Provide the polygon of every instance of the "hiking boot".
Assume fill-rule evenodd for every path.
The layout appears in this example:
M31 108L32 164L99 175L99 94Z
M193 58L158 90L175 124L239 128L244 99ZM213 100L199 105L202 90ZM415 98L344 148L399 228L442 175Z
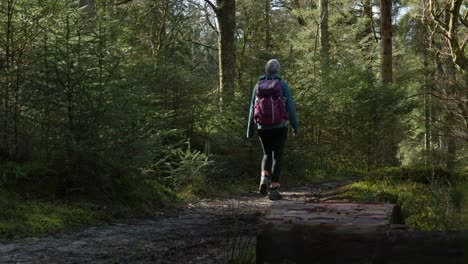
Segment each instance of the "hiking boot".
M282 196L279 191L278 188L274 188L276 189L271 189L269 195L269 199L272 200L281 200L282 198Z
M259 193L262 195L266 195L268 193L270 184L269 176L266 176L262 175L259 187Z

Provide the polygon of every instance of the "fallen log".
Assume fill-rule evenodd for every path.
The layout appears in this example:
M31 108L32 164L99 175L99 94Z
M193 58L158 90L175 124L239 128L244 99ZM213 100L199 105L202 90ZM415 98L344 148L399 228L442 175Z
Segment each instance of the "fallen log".
M274 203L270 210L260 222L257 240L257 263L361 263L390 263L395 264L434 263L468 263L463 261L466 254L466 236L458 233L438 232L427 233L410 231L406 229L399 207L391 204L377 203L310 203L299 201L280 201Z

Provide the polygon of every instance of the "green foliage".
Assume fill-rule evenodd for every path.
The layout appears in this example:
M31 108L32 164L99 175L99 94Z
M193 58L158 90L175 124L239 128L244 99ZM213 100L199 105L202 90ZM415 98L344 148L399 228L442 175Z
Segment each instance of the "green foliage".
M431 180L425 183L421 183L419 178L411 178L416 181L398 178L393 173L392 177L388 177L380 178L370 177L366 180L356 182L347 187L344 197L350 200L371 202L375 201L380 202L388 202L400 205L407 225L411 228L417 230L466 230L468 227L468 206L466 194L467 188L466 183L454 182L448 185L441 185L439 180ZM435 177L437 179L442 179L447 176L443 170L440 175ZM378 173L378 171L371 174Z
M21 200L12 193L0 189L0 240L16 238L28 236L34 236L46 233L61 231L68 228L100 223L102 220L96 211L95 206L87 203L66 203L50 202L28 201Z
M7 0L0 5L0 48L0 187L24 199L79 200L112 204L109 215L124 215L133 208L146 212L154 206L164 206L178 199L174 191L188 195L208 195L254 184L259 173L261 149L257 140L245 140L245 134L251 91L267 60L274 57L281 61L283 77L289 82L296 103L301 131L297 141L287 141L282 180L315 182L359 176L364 171L400 165L427 167L431 170L410 168L371 171L372 178L388 180L409 180L430 186L435 180L447 188L462 178L460 172L467 164L466 122L462 117L467 75L455 70L452 80L448 78L450 58L443 57L444 38L429 34L434 31L434 24L423 15L424 3L409 0L410 12L396 21L394 40L394 84L384 87L379 84L380 44L375 33L379 20L352 1L329 2L329 60L324 62L320 29L320 7L299 1L290 8L275 5L267 6L265 1L237 0L236 52L236 91L234 101L219 105L217 31L211 27L215 17L201 1L133 1L117 6L110 0L96 1L92 15L76 1L45 1ZM459 189L446 196L459 209L463 200ZM382 193L379 199L395 200L392 193ZM452 162L456 167L450 173L441 168ZM449 144L455 145L455 153L448 154Z
M29 198L38 198L53 197L60 184L59 174L54 170L41 163L36 162L21 164L17 164L13 162L4 162L0 164L0 173L3 178L2 184L0 186Z
M198 186L198 188L202 188L208 184L207 180L212 173L214 168L213 165L214 161L210 159L210 157L200 151L192 150L189 143L187 143L187 149L181 149L183 148L172 150L167 157L168 161L164 163L167 167L166 172L173 187L177 190L179 190L189 185Z
M80 201L68 201L52 200L46 201L34 199L35 200L26 199L10 191L0 190L0 240L35 236L60 231L71 228L112 221L113 219L153 213L155 207L163 208L172 206L180 200L173 191L164 185L153 180L147 179L143 182L140 182L135 180L130 182L127 187L129 191L116 196L116 200L108 201L96 200L92 202ZM89 195L84 199L90 199Z
M305 77L307 69L303 67L291 81L296 96L302 131L301 144L296 145L292 155L301 157L298 162L303 162L308 165L309 171L318 168L332 168L367 169L398 163L391 143L402 137L402 130L406 127L399 120L408 114L414 106L412 103L404 100L405 92L402 88L395 86L384 87L377 85L372 73L368 69L357 66L352 62L344 61L340 67L335 69L330 69L330 83L326 87L312 78ZM298 173L311 173L307 171Z
M389 168L385 168L374 170L368 173L369 177L382 180L392 180L411 181L420 183L427 184L434 182L438 182L440 184L452 184L461 181L466 181L467 179L460 175L449 171L447 169L440 167L429 168L417 167L391 167Z

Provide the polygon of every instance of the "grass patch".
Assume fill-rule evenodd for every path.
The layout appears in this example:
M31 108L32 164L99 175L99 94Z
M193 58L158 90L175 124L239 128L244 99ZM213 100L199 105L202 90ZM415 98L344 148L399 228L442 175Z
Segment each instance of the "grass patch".
M38 201L22 201L10 194L2 192L0 196L0 240L14 239L24 237L36 236L42 234L60 231L70 228L100 223L103 223L103 217L97 211L95 205L84 203L66 203Z
M254 245L247 247L240 251L239 254L232 258L224 261L224 263L229 264L252 264L256 263L256 247L257 246Z
M10 192L0 189L0 240L8 240L26 237L37 236L50 233L54 233L73 228L106 223L123 218L147 216L157 208L166 208L178 204L181 200L178 195L168 188L163 185L152 182L147 182L143 185L139 186L131 193L125 196L126 199L111 202L93 200L89 201L77 200L51 200L25 199L12 192Z
M426 184L409 180L391 179L365 179L349 185L343 195L346 199L355 201L378 202L386 202L398 204L401 208L407 225L412 229L419 230L468 230L468 204L466 195L468 188L466 183L449 184L433 181Z

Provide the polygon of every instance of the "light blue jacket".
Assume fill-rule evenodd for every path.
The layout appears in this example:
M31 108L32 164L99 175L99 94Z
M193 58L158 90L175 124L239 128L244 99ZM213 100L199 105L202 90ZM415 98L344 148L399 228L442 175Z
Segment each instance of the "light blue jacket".
M281 86L283 95L286 99L286 109L289 114L289 120L295 133L298 134L299 132L299 128L297 119L296 115L296 111L294 103L290 89L287 83L283 80L279 74L274 74L272 77L275 79L281 79ZM285 120L275 125L267 126L263 126L255 123L253 118L254 112L254 108L256 97L256 85L253 90L250 106L249 118L247 130L247 138L252 137L254 131L255 125L257 126L257 129L268 129L286 127L289 121ZM263 80L267 78L267 75L264 75L259 78L259 80Z

